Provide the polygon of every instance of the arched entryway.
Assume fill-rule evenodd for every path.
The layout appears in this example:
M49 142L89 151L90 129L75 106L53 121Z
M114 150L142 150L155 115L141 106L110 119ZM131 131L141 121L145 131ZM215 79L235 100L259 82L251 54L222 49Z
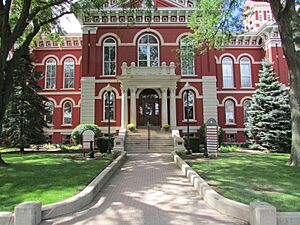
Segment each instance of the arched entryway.
M152 126L160 126L160 102L158 93L155 90L151 89L145 89L140 93L139 98L137 110L138 120L138 127L143 127L147 126L148 121Z

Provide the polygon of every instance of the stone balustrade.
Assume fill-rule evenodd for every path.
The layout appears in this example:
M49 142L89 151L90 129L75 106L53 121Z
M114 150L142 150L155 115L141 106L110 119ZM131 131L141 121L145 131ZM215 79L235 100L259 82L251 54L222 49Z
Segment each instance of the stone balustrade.
M167 66L166 62L162 62L161 66L153 67L140 67L136 66L134 62L131 63L129 67L126 62L123 62L122 67L122 75L125 76L149 76L158 76L156 75L165 76L176 76L175 69L176 67L174 62L171 62L169 66Z

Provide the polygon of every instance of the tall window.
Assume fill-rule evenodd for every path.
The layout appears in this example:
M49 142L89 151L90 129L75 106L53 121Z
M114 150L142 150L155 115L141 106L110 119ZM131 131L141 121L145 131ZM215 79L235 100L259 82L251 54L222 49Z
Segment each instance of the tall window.
M251 104L250 100L245 100L243 103L244 117L244 121L245 123L249 121L249 112Z
M157 38L152 35L144 35L139 39L138 46L138 65L142 67L154 67L159 65L159 44Z
M53 117L54 107L54 103L51 101L49 101L45 103L45 109L46 111L45 116L45 120L47 124L53 124Z
M109 100L107 91L104 96L104 119L107 121L110 116L110 120L114 120L115 118L115 96L113 92L111 92L110 96L110 100Z
M69 58L64 61L64 88L74 88L74 72L75 64L73 59L71 58Z
M70 125L68 124L72 124L72 103L69 101L65 102L64 105L63 110L64 108L63 115L63 124Z
M222 65L223 83L223 87L226 88L230 88L234 87L233 72L233 60L229 57L224 57L222 61Z
M194 50L193 46L189 43L182 41L180 43L180 51L181 69L181 74L184 75L194 75Z
M249 58L245 57L243 57L242 59L241 57L240 64L241 81L241 87L250 87L252 86L251 77L251 62Z
M107 38L104 42L103 49L104 69L103 73L105 74L103 75L115 75L116 73L116 42L115 40L111 38Z
M195 107L194 102L195 104L194 93L191 91L189 91L189 95L187 97L187 94L185 90L183 97L184 101L184 119L190 118L188 119L194 120L195 118Z
M234 102L231 100L226 100L225 105L225 112L226 124L235 123L234 107Z
M51 58L46 61L46 83L45 88L50 89L54 89L56 86L56 60L52 58Z

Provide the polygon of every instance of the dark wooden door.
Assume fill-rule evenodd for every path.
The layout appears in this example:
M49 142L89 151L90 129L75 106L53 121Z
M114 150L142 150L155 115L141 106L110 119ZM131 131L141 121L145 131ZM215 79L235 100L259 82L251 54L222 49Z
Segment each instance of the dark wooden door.
M141 92L141 93L139 97L138 113L139 117L138 124L139 127L142 127L147 126L147 122L148 122L153 126L160 126L160 106L159 97L157 93L152 89L146 89Z

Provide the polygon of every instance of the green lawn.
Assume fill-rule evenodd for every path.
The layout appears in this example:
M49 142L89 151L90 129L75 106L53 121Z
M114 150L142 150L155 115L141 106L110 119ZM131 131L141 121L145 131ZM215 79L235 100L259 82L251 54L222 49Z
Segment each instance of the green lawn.
M268 202L276 207L278 211L300 211L300 168L290 167L286 165L289 155L285 154L272 154L260 155L238 154L222 154L215 160L210 160L206 162L187 161L190 166L218 192L227 198L248 204L253 201L264 201Z
M70 154L23 154L3 154L3 159L11 165L8 167L0 168L0 211L13 211L14 207L21 202L37 200L41 201L43 205L52 203L63 200L72 196L81 190L98 174L110 163L110 160L96 160L92 161L80 160L72 160Z

